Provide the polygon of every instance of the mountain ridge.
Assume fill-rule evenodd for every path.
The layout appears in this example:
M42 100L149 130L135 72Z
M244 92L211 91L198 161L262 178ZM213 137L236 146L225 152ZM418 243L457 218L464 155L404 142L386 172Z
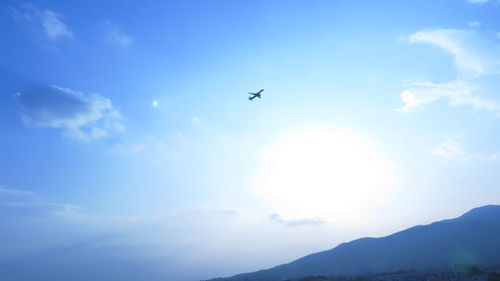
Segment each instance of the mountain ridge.
M345 275L368 274L393 271L404 269L427 269L447 267L457 264L479 264L500 263L500 205L487 205L472 209L457 218L443 220L424 225L418 225L380 238L366 237L342 243L331 249L304 256L289 263L254 272L239 274L231 277L211 279L211 281L267 281L301 277L309 275Z

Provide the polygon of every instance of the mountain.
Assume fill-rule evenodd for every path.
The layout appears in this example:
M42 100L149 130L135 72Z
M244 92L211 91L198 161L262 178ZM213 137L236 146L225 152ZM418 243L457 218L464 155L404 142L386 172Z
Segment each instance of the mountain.
M427 270L448 267L459 264L481 265L500 264L500 205L489 205L473 209L458 218L435 222L429 225L416 226L388 236L379 238L363 238L346 243L343 243L332 249L305 256L290 263L255 272L236 275L232 277L212 279L212 281L274 281L311 275L348 275L369 274L394 271L405 269Z

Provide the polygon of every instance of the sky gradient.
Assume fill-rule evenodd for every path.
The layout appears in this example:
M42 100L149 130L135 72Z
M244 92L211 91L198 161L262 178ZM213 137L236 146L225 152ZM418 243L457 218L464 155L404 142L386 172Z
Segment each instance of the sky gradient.
M132 1L41 1L31 2L7 0L0 3L0 135L0 280L198 280L257 270L283 263L358 237L386 235L410 226L458 216L477 205L499 204L500 160L500 79L500 3L495 0L363 1ZM248 100L248 93L264 89L261 99Z

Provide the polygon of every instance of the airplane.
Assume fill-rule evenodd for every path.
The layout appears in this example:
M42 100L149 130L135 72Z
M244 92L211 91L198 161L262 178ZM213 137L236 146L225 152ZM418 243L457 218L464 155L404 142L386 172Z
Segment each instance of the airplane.
M264 90L265 89L261 89L259 92L255 93L251 93L249 92L250 95L254 95L253 96L248 98L251 102L254 98L257 98L255 97L261 98L261 94Z

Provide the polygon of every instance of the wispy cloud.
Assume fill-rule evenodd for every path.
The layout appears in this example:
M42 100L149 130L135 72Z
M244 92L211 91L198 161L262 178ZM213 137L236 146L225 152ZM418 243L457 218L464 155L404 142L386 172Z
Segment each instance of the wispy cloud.
M419 31L409 37L409 42L414 43L427 43L438 47L449 53L453 56L455 64L462 75L468 77L496 73L500 73L500 52L494 48L497 44L487 35L473 30L445 29L431 29Z
M110 21L108 20L104 20L99 23L100 26L104 33L105 38L107 42L118 45L122 47L128 47L134 42L132 38L124 32L117 26Z
M197 215L203 214L204 215L210 214L215 215L237 215L242 213L242 210L226 207L198 207L193 209L188 213L192 214Z
M125 143L117 143L112 147L116 150L120 152L139 152L144 151L146 147L144 143L138 142L129 142Z
M474 4L481 4L489 2L489 0L467 0L467 2Z
M500 152L496 153L495 153L491 155L490 154L489 160L492 161L500 162Z
M194 115L194 117L193 115L190 119L193 124L200 124L204 122L199 116Z
M478 27L482 26L482 23L478 21L469 21L467 24L471 27Z
M401 94L401 99L404 105L396 111L402 112L410 112L425 105L441 99L448 99L450 106L470 105L476 109L481 109L498 112L500 107L496 102L487 100L481 97L477 94L478 86L477 78L487 75L496 75L500 74L500 49L497 41L494 35L473 30L441 29L431 29L419 31L408 37L409 42L414 43L425 43L441 48L452 56L457 70L457 78L451 81L442 83L437 83L429 81L422 81L409 83L407 88Z
M290 219L286 219L282 218L279 214L274 213L269 216L270 219L279 223L281 223L288 226L292 226L313 225L320 225L325 223L327 221L325 221L320 218L308 218Z
M451 137L443 142L437 146L432 151L434 155L446 158L451 158L455 159L464 160L467 154L466 150L464 149L462 145L457 139L457 137Z
M0 186L0 209L2 214L6 216L21 215L42 216L49 215L73 220L80 219L87 216L80 211L80 206L73 204L49 202L40 199L34 192L21 189L9 188L4 186Z
M33 193L29 191L18 189L8 188L4 186L0 186L0 196L3 195L24 195L29 196L33 195Z
M26 125L44 128L51 128L60 129L63 135L82 141L91 141L107 137L112 132L123 132L125 128L121 121L121 115L113 106L110 100L98 94L86 94L57 86L40 86L36 87L30 87L25 91L14 94L14 97L19 104L21 109L21 113Z
M34 200L26 201L16 201L0 202L0 207L6 207L11 209L17 209L17 212L35 209L37 210L36 215L50 215L64 218L72 220L81 220L82 218L86 218L89 216L82 213L80 206L72 204L58 203L53 203L40 201L38 198ZM12 212L9 213L12 214Z
M49 40L59 40L73 37L73 33L67 25L63 21L63 17L56 12L46 9L42 9L30 3L27 3L18 8L12 7L9 8L9 14L18 21L27 23L32 28Z
M208 129L210 128L210 124L206 120L201 117L197 115L194 115L190 117L189 120L191 123L192 124L198 128L203 129Z
M408 84L409 88L403 91L401 95L401 99L404 105L396 111L403 112L411 112L424 105L442 99L449 99L449 106L457 106L468 105L472 106L476 109L483 109L491 111L496 111L500 109L500 106L495 102L486 100L480 97L475 95L476 86L468 80L462 80L458 79L450 82L444 83L420 82L413 82Z

